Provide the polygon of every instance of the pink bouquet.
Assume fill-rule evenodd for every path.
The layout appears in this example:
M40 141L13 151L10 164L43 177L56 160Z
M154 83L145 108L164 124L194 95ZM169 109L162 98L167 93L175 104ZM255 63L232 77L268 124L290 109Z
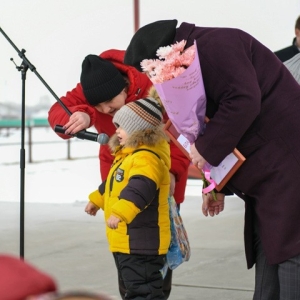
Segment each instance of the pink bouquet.
M160 47L156 52L159 59L146 59L141 62L141 66L144 72L148 74L154 84L162 83L168 80L175 78L184 72L190 65L193 61L195 56L195 51L196 47L194 45L185 50L184 49L186 43L185 39L180 42L169 46L164 47Z
M194 143L199 134L203 133L205 125L206 97L196 44L184 50L187 41L183 40L181 42L165 47L160 47L157 51L158 59L146 59L141 62L141 66L144 72L149 76L155 87L166 110L170 120L178 132L188 139L189 143Z
M193 144L199 135L204 134L205 127L206 97L198 52L196 43L184 50L187 41L183 40L172 45L164 47L160 47L157 51L158 59L146 59L141 62L141 66L145 73L147 73L154 85L172 124L176 132L175 136L167 129L167 133L189 158L190 145ZM215 188L219 191L234 173L238 169L245 159L236 148L218 166L214 167L207 162L202 170L204 187L203 192L206 193L212 191L213 196L215 197L213 189Z
M185 145L185 149L189 153L190 144L194 143L199 134L203 134L205 126L206 98L205 92L197 48L195 44L184 50L187 41L183 40L172 45L164 47L160 47L157 51L158 59L146 59L141 62L141 66L144 72L149 76L157 91L172 124L180 135L178 140L181 145ZM211 167L208 163L202 171L203 177L204 189L204 193L212 191L216 185L214 181L209 177Z

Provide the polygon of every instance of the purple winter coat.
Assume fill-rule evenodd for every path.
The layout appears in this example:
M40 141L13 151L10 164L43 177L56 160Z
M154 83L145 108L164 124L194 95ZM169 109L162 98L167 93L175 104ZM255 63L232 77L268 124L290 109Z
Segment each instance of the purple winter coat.
M299 194L300 176L300 87L290 73L282 63L270 50L248 34L238 29L196 27L192 24L182 23L176 31L175 41L187 40L187 47L191 46L196 39L207 98L207 115L210 119L203 136L199 136L195 143L196 147L201 155L211 164L216 166L236 147L246 158L245 162L232 178L226 186L229 190L245 200L246 207L245 218L245 247L248 269L256 262L253 250L253 215L257 216L262 244L269 264L277 264L300 254L300 198Z

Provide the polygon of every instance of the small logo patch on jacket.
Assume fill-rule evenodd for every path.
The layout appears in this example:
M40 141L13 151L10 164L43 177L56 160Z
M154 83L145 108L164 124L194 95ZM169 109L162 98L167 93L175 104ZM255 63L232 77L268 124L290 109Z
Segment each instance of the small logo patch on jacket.
M124 178L124 170L123 170L119 168L118 168L116 172L116 177L115 177L117 182L122 182Z

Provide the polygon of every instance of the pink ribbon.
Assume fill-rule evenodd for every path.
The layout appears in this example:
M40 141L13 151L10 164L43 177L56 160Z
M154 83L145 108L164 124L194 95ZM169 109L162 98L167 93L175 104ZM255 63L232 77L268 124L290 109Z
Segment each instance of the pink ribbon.
M204 171L204 175L206 180L211 183L209 184L211 185L209 185L205 188L202 190L204 194L211 192L216 186L217 185L215 181L210 177L210 171Z

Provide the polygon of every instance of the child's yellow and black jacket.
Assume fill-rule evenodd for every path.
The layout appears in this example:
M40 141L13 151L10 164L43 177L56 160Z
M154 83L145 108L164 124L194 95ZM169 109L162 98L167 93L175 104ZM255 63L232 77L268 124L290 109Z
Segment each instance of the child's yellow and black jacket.
M89 195L89 200L105 211L105 221L111 214L116 216L122 220L118 225L118 229L111 229L106 226L106 230L110 251L132 254L155 255L167 254L170 243L170 225L168 199L170 184L170 178L169 174L170 164L170 149L168 141L161 128L150 130L137 131L130 136L123 147L120 147L116 135L111 138L109 145L114 152L115 158L106 181L102 182L98 189Z

